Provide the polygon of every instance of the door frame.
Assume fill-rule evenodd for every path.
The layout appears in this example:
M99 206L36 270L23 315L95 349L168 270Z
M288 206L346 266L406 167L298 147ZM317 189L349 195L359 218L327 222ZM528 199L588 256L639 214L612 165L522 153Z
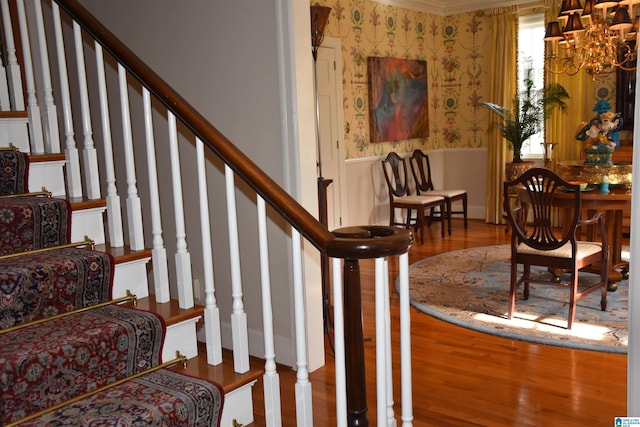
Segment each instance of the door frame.
M326 37L319 49L332 49L334 52L336 75L336 115L338 131L338 155L339 161L338 168L339 177L333 181L332 185L337 186L333 191L338 191L338 195L340 200L340 215L341 223L338 227L343 227L350 225L348 219L346 181L344 122L343 90L342 79L343 81L342 71L343 67L342 62L342 43L340 38ZM320 122L324 118L320 116Z

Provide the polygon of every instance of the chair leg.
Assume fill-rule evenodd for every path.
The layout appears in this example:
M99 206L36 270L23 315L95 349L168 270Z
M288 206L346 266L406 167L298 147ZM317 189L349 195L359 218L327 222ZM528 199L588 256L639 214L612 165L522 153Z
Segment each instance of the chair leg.
M424 209L423 207L419 207L418 209L416 223L417 221L417 226L419 229L420 239L420 243L423 244L424 242Z
M465 194L462 200L463 206L464 226L465 230L466 229L468 228L468 224L467 205L467 195Z
M576 305L576 296L578 288L578 272L574 269L571 274L570 283L570 296L569 305L568 322L567 329L571 329L575 317Z
M517 263L512 261L511 265L510 284L510 288L508 308L508 320L512 319L513 313L515 309L516 294L517 288Z
M448 235L451 236L452 230L452 213L451 215L452 209L452 203L450 198L446 198L445 200L446 204L446 211L447 221L448 231Z
M530 274L531 270L529 264L524 264L524 274L523 272L524 284L523 297L526 301L527 300L529 299L530 291Z

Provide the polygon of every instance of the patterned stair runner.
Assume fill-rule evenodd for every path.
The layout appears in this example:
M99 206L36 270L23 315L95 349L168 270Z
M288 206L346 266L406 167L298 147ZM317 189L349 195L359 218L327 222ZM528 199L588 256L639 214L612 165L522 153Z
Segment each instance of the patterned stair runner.
M95 395L19 425L24 427L65 426L219 426L224 396L219 385L164 369L162 369L128 382L100 392Z
M0 330L13 326L105 302L111 299L111 286L115 264L110 254L77 248L66 248L64 249L54 249L44 252L27 254L17 257L0 259Z
M43 323L0 334L0 379L1 403L0 424L13 421L144 370L159 364L165 329L163 320L153 313L112 305L62 317Z
M16 198L0 199L0 255L4 255L66 244L70 242L71 224L71 210L67 201L62 199L43 197L18 197Z
M28 178L29 162L28 155L14 150L0 150L0 196L23 194L28 192Z
M7 328L111 300L115 262L109 254L76 248L58 248L38 253L28 253L0 259L0 425L45 426L115 425L120 426L162 425L173 426L218 426L225 396L217 384L164 369L157 369L111 387L113 383L159 365L166 328L162 318L152 313L116 305L104 306L3 332ZM63 199L27 196L0 198L0 256L71 243L71 212L69 203ZM28 193L28 156L18 152L0 150L0 196ZM80 400L82 396L104 386L108 387ZM56 409L43 415L39 413L56 405Z

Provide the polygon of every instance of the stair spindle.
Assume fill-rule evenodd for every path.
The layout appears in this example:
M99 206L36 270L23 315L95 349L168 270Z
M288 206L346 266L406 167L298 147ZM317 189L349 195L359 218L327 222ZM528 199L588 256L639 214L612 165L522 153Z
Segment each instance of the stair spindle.
M0 99L2 111L20 111L25 109L22 80L22 74L17 60L13 26L11 20L11 14L8 0L0 0L0 7L2 14L2 26L4 31L3 35L4 45L6 53L6 63L8 79L8 96L11 98L9 103L5 96Z

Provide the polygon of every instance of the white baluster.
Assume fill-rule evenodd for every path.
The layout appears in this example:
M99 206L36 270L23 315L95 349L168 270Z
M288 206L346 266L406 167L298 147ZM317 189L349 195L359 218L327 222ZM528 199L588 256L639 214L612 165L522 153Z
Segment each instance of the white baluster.
M21 37L23 58L23 67L27 96L27 107L29 126L28 126L31 149L31 152L40 154L45 152L40 111L36 95L35 83L31 51L30 41L25 9L24 0L17 0L16 3Z
M73 27L75 46L77 71L78 75L78 84L83 132L83 157L85 178L86 192L87 198L93 200L101 198L98 165L96 151L94 145L89 102L86 72L81 28L74 20Z
M332 261L333 281L333 298L334 316L333 320L334 332L335 367L336 387L336 427L347 427L347 403L346 380L346 362L344 330L343 293L342 289L343 281L341 260L335 257Z
M205 334L207 354L207 363L214 365L222 363L222 343L221 336L220 315L215 296L214 270L212 248L208 198L206 172L206 161L204 151L204 143L197 137L196 142L199 197L202 240L202 254L204 266L205 306Z
M129 104L128 88L125 69L122 65L118 64L118 70L122 120L124 156L126 172L127 192L126 206L127 210L127 217L129 229L129 244L132 250L140 250L144 249L144 242L142 216L140 199L137 193L134 155Z
M387 405L387 353L386 349L388 345L386 333L386 318L385 311L386 305L384 299L385 296L384 287L386 283L384 277L384 258L377 258L375 261L375 308L376 342L376 404L380 411L377 416L377 427L385 427L387 423L386 411L381 410Z
M160 303L165 303L170 301L170 295L168 271L168 264L166 250L162 236L162 228L160 212L159 188L157 174L157 166L155 152L155 144L152 117L153 113L149 91L143 87L142 90L143 96L144 116L147 156L147 164L149 183L149 195L151 207L152 237L152 261L155 295L156 301Z
M2 110L7 111L11 110L16 111L21 111L25 109L22 80L21 81L22 74L17 59L15 42L13 36L13 28L11 20L11 15L8 0L0 0L0 6L2 13L4 36L5 48L7 56L7 64L8 86L9 95L11 100L11 106L5 105L6 100L3 100Z
M60 153L60 142L57 113L53 95L48 49L43 17L41 0L33 0L34 5L40 57L42 81L43 81L44 113L42 114L43 128L45 140L45 149L51 153Z
M65 149L67 184L67 192L69 197L76 198L82 197L82 189L79 156L74 137L73 122L71 110L71 104L67 69L66 64L66 56L59 7L54 1L51 5L53 11L54 25L60 82L60 92L63 114L65 134Z
M104 161L106 180L106 186L107 218L109 237L109 242L112 247L124 247L124 241L120 198L117 193L111 131L109 107L102 46L95 42L97 74L101 115L101 120L103 137Z
M409 287L408 274L408 252L399 256L399 274L398 278L400 315L400 334L401 356L401 398L402 404L401 413L402 427L412 426L413 417L412 396L411 357L410 308Z
M185 309L194 307L193 284L190 255L187 249L181 178L176 119L172 113L168 112L169 140L171 166L172 186L174 198L174 211L176 227L176 252L175 256L178 294L180 308Z
M295 388L296 404L296 417L298 426L313 426L312 400L312 391L311 384L308 377L308 362L306 328L306 316L305 309L306 305L302 269L302 246L300 234L296 229L292 228L292 250L294 298L294 318L296 342L296 359L297 371Z
M388 258L384 258L384 268L383 273L384 283L383 287L385 308L385 333L387 342L386 349L386 383L387 387L386 398L386 411L387 427L396 427L397 423L396 423L394 411L393 388L392 354L391 335L390 304L389 285ZM380 415L382 418L382 413Z
M227 208L229 243L231 263L232 299L232 311L231 318L234 366L235 372L242 373L249 371L249 359L248 342L247 319L243 303L242 282L241 275L236 203L234 177L233 172L229 166L225 164L225 176Z
M267 229L266 220L266 209L264 199L257 195L258 225L258 237L260 252L260 262L264 337L265 349L265 372L263 376L265 407L265 413L266 425L269 427L282 425L280 398L280 385L279 376L276 369L275 356L275 347L273 327L273 316L271 294Z

